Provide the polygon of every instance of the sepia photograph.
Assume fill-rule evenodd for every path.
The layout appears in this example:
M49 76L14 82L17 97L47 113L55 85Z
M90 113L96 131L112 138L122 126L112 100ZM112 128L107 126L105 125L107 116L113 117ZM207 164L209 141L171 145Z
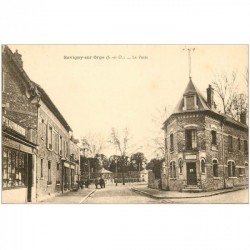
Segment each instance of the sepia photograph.
M248 85L249 69L248 60L249 46L243 44L217 45L213 44L141 45L46 45L4 44L2 48L2 198L2 204L191 204L249 204L248 187L249 164L248 157Z

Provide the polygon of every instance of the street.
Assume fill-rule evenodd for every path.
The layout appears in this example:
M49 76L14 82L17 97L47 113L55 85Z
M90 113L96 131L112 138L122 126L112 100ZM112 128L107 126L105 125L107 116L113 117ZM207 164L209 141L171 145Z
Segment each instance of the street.
M210 197L196 198L172 199L157 199L142 195L138 193L131 190L132 185L128 185L122 186L109 186L104 189L98 189L87 198L83 203L94 204L111 203L129 203L129 204L133 203L146 204L144 203L153 204L165 203L174 204L193 204L197 203L202 204L227 204L248 203L248 189L241 190L233 192L211 196Z
M115 186L108 186L104 189L96 189L96 191L89 196L83 203L94 204L100 204L104 203L109 204L117 203L128 204L134 204L132 203L139 204L137 203L141 204L150 203L148 204L157 203L161 203L161 201L141 195L131 190L132 185L124 185L124 186L120 184L121 185Z

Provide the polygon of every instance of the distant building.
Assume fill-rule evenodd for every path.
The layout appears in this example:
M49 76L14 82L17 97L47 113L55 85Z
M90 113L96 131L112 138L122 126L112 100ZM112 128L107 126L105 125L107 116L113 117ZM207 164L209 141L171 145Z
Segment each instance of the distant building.
M14 53L6 46L4 46L2 55L3 75L3 87L2 91L3 99L3 185L3 202L33 202L42 200L65 191L73 189L77 179L76 175L79 173L79 169L80 151L77 145L77 141L72 138L72 130L62 115L42 87L30 80L23 68L22 56L17 51Z
M166 165L161 174L161 181L162 189L183 191L192 188L206 191L226 188L244 185L248 184L248 127L246 123L246 114L241 114L241 121L239 122L229 117L219 113L215 110L214 95L214 90L210 85L207 90L207 98L205 99L193 83L191 77L183 95L177 105L174 111L164 123L166 155L165 161Z

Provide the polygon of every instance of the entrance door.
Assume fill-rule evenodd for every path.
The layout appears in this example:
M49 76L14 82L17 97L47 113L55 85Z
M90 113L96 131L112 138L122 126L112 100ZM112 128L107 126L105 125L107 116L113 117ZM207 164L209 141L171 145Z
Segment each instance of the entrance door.
M197 181L196 168L196 163L187 163L187 185L197 185Z

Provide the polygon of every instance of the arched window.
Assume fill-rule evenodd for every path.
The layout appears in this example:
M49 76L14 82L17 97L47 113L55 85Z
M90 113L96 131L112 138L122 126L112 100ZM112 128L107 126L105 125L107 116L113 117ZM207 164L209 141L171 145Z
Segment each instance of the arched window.
M179 163L178 161L179 166L179 170L180 172L178 173L182 174L183 172L183 163L182 159L179 159Z
M218 162L215 158L212 162L213 171L213 175L214 177L218 177Z
M176 178L176 170L175 161L171 161L170 164L170 178Z
M228 161L228 177L235 177L236 176L235 169L235 162L233 161Z
M203 157L201 160L201 173L204 174L205 174L206 170L205 165L205 160Z

